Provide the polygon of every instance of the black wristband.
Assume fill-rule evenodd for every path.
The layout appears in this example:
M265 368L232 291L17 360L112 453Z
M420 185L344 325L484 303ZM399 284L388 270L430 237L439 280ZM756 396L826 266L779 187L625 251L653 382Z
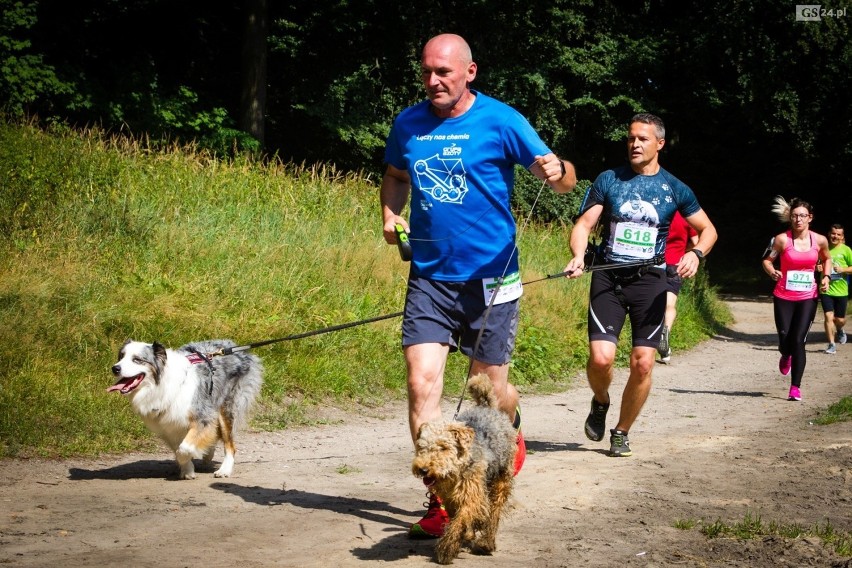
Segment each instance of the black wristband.
M559 161L560 163L561 170L561 174L562 178L564 178L567 172L566 167L564 161L560 159Z
M694 248L690 250L697 256L699 260L704 258L704 253L700 249Z

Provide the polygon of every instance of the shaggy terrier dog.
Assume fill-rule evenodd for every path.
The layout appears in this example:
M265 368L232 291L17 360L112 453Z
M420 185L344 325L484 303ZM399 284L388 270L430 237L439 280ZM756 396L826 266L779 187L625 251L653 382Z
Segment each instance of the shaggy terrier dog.
M419 429L412 469L414 475L421 478L431 491L441 499L451 519L436 547L437 559L440 564L450 564L458 554L462 545L468 545L475 554L489 554L496 549L496 535L501 513L511 494L513 483L517 433L506 415L498 410L490 379L483 373L471 378L468 384L475 406L459 415L457 421L424 423Z

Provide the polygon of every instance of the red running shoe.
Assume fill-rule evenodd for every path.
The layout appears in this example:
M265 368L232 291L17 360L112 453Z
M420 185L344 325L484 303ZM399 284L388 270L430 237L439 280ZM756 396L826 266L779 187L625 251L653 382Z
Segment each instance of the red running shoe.
M516 406L516 415L513 424L517 432L517 437L516 441L517 445L517 450L514 462L514 476L517 476L525 461L526 453L525 441L521 429L521 411L520 406Z
M439 538L443 535L446 527L450 520L447 512L439 497L430 492L427 495L429 499L427 511L424 517L418 522L413 524L410 528L408 537L420 539Z
M514 476L517 476L523 465L525 461L526 454L526 450L524 438L521 430L518 430L517 439L517 446L518 446L514 462Z

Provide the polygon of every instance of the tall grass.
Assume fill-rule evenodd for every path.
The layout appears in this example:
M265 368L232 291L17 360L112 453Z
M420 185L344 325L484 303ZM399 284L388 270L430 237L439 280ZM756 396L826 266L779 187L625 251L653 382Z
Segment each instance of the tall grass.
M110 137L96 130L45 132L31 126L0 123L0 231L3 237L0 290L0 456L43 456L89 455L133 449L152 444L152 438L119 395L105 393L118 347L128 338L177 346L196 340L228 336L242 345L397 312L402 308L408 267L381 237L377 182L367 175L341 173L330 166L218 161L187 147L152 151L143 142ZM310 420L314 403L376 405L405 396L404 365L399 344L399 319L392 319L256 349L266 366L265 382L253 427L275 429ZM530 285L525 292L512 379L525 393L564 389L586 362L585 322L588 278L571 281L556 279ZM567 261L568 227L527 225L520 242L524 281L561 271ZM713 292L700 288L708 298L678 320L688 330L692 319L701 320L687 341L701 340L713 324ZM448 366L446 394L458 394L466 371L465 358L453 355Z

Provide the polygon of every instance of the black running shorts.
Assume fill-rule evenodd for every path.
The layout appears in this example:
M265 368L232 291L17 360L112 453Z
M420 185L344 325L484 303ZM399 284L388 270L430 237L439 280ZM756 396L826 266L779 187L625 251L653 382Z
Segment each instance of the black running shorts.
M666 274L663 269L654 267L636 279L620 278L612 271L601 271L593 273L590 288L590 297L588 317L588 332L589 340L603 340L617 343L628 314L632 331L632 345L656 348L659 343L665 314L667 283Z

